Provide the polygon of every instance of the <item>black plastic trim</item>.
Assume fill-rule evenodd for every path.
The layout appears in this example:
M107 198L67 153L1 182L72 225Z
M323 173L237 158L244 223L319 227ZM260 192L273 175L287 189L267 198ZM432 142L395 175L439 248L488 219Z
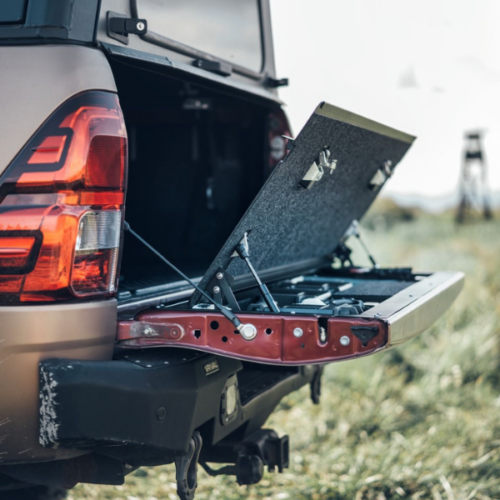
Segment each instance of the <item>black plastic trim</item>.
M25 265L18 267L6 267L0 266L0 275L9 276L29 274L35 267L42 244L43 240L43 235L41 231L37 230L29 231L31 230L7 230L5 231L0 231L0 247L1 245L2 238L13 237L33 237L35 241L32 247ZM16 207L12 207L12 209L16 209Z

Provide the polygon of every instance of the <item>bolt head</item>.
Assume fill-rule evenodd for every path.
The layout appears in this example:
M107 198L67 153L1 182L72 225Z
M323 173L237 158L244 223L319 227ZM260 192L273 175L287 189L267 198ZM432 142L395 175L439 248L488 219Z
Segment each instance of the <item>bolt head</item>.
M344 336L341 337L340 340L341 345L346 346L348 346L350 343L350 339L349 337L344 335Z
M257 331L256 327L252 324L244 324L240 330L240 334L243 339L248 340L253 340L257 335Z
M224 273L220 272L216 274L216 278L220 280L222 279L224 275L222 274Z
M136 28L139 31L144 31L145 29L145 23L141 21L137 23Z
M302 337L304 332L303 332L302 328L301 328L298 327L293 330L293 335L297 338L298 338Z
M157 335L154 329L150 327L146 327L145 329L144 327L143 334L146 336L155 336Z
M214 286L216 287L213 287L213 292L216 294L220 292L220 288L218 286Z

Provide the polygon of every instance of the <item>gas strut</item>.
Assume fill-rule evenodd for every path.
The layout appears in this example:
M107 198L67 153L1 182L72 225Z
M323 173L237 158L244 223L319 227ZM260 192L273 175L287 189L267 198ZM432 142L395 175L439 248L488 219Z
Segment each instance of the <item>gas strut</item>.
M359 242L368 258L372 264L373 268L375 269L379 267L377 263L361 236L359 229L359 223L357 220L353 220L351 224L342 238L342 242L344 242L351 236L355 236Z
M236 315L234 314L227 308L217 302L200 288L189 278L151 245L134 231L126 221L124 223L124 229L136 238L173 270L185 280L197 291L202 295L210 302L234 325L236 329L242 333L248 325L243 325Z
M257 283L258 287L262 294L264 299L270 310L278 314L280 311L275 302L269 290L266 285L262 283L259 277L250 260L249 252L246 246L242 241L237 246L235 250L239 257L244 260L252 274ZM242 240L245 241L246 237Z

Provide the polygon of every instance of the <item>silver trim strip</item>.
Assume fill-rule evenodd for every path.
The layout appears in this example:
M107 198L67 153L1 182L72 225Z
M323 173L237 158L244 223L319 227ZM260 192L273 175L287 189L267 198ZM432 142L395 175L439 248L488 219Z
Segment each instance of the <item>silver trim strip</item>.
M451 305L459 294L464 284L464 274L460 272L437 272L396 294L394 296L366 312L361 316L385 320L388 325L389 338L387 348L393 347L408 341L427 330Z
M414 302L408 307L389 317L389 339L388 346L391 347L407 341L422 333L430 327L451 305L459 294L463 287L464 281L464 273L453 273L448 279Z
M325 102L323 102L316 108L315 113L328 118L333 119L389 137L410 144L414 143L415 137L408 134L379 123L348 111L329 104Z

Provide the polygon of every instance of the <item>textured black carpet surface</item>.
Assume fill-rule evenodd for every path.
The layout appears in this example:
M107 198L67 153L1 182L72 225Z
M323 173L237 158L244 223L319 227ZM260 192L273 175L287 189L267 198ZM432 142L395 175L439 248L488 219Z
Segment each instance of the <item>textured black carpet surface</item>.
M390 297L411 285L415 284L415 281L380 280L353 280L353 286L350 288L344 291L334 293L334 297L338 297L342 296L346 297L350 297L367 300L365 297L369 296L372 300L378 297Z
M332 252L353 220L361 218L380 191L369 189L370 182L376 172L389 159L395 167L412 144L314 113L296 139L293 147L283 162L277 166L211 265L199 286L205 287L220 267L225 268L234 276L249 273L245 264L240 258L230 258L235 248L247 231L251 260L257 271L268 269L309 259L322 257ZM300 187L299 183L325 146L331 150L331 158L337 160L337 168L332 174L325 172L324 177L309 190ZM198 300L195 294L192 301Z

